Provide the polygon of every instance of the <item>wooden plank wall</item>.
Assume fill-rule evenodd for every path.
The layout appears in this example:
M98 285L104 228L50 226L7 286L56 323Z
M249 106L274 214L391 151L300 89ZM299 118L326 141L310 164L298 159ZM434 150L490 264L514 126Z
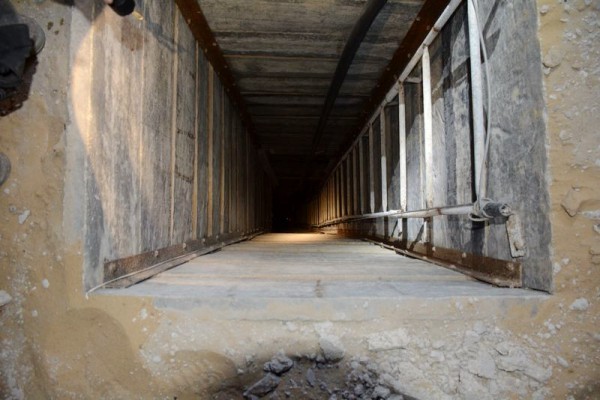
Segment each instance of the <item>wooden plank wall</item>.
M482 8L480 18L486 28L492 84L492 110L486 108L486 117L491 116L490 168L488 176L488 197L509 204L525 222L522 227L527 232L528 254L524 257L512 258L504 220L496 219L485 223L472 221L466 216L445 216L433 218L428 227L423 218L404 219L382 218L330 225L328 230L381 240L430 258L443 252L447 262L480 272L500 259L507 266L519 265L523 272L521 284L531 288L550 290L552 286L546 189L543 108L539 53L536 42L524 39L534 37L536 20L533 2L522 2L514 6L491 2ZM401 199L406 199L407 212L427 208L426 178L431 179L433 188L431 201L434 208L475 202L468 34L466 4L462 4L429 48L431 85L432 133L429 149L434 155L427 166L424 108L423 67L420 61L402 85L403 108L398 96L385 107L382 114L376 114L361 136L329 177L318 196L309 205L306 213L314 226L348 215L335 205L345 204L350 195L335 190L340 174L350 174L348 182L357 182L360 208L354 215L402 208ZM400 161L400 115L403 116L406 151L406 164ZM358 153L358 169L348 169L345 164ZM406 188L400 186L401 177L406 173ZM514 56L512 49L528 48ZM523 95L511 98L511 92Z
M85 221L85 287L90 288L105 281L104 267L107 262L131 257L144 253L179 247L182 251L168 254L177 255L185 250L184 243L206 239L208 243L223 235L230 239L270 228L270 188L252 144L236 110L215 73L198 46L174 3L144 2L143 7L144 21L119 17L109 10L99 7L94 10L89 62L78 69L91 82L89 95L91 107L90 128L82 133L86 145L84 194L86 198ZM148 266L134 263L133 269Z

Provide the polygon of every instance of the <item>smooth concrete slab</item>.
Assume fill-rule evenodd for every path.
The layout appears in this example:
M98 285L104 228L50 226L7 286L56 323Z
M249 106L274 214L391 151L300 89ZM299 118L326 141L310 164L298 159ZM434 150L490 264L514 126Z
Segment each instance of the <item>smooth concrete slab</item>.
M527 299L544 299L545 295L531 290L499 288L478 281L454 271L422 261L409 258L372 244L357 240L330 235L305 233L301 234L266 234L249 241L229 246L216 253L205 255L129 288L104 290L104 294L127 296L152 296L158 308L221 310L232 318L248 318L251 314L258 318L267 311L285 314L291 313L297 316L323 314L322 319L335 315L343 319L349 314L354 319L371 318L386 310L405 309L428 304L432 310L450 301L490 299L504 308Z

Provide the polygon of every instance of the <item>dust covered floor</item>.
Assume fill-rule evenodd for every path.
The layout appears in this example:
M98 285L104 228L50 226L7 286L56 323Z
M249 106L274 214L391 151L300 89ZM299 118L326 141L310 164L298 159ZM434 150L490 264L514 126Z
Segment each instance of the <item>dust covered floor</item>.
M426 262L402 256L391 251L363 241L331 235L308 233L293 234L283 233L262 235L252 240L226 247L220 251L200 257L125 290L104 290L108 294L139 296L153 296L156 306L186 308L227 300L231 304L242 308L257 303L279 299L288 303L312 301L334 301L343 300L346 306L362 305L371 300L407 298L445 298L471 296L484 297L527 297L540 295L528 290L498 288L477 281L464 275Z

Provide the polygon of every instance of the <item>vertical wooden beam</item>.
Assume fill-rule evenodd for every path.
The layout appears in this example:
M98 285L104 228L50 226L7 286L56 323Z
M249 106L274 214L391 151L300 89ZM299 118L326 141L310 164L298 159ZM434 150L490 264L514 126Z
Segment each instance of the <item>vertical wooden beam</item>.
M352 215L353 213L353 170L352 168L353 164L352 160L352 156L353 155L349 154L346 160L346 166L347 174L346 172L347 190L347 215Z
M220 193L219 198L219 233L221 234L225 233L226 219L226 177L225 165L226 151L226 116L227 112L226 101L227 97L224 90L222 90L220 99L221 103L220 123L220 127L219 131L221 144L220 148L219 177L219 189Z
M360 176L359 178L360 170L358 164L358 148L356 145L352 151L353 175L352 177L353 181L353 191L354 189L353 198L353 210L352 214L356 215L360 215L360 199L359 192L360 194L359 182Z
M207 96L208 114L208 128L207 132L208 138L208 170L207 189L208 193L207 210L207 236L212 236L214 232L213 215L214 203L213 199L214 185L214 174L213 170L214 150L214 137L213 133L214 127L214 71L210 63L208 65L208 92Z
M433 198L434 194L433 185L433 129L431 79L430 61L429 50L426 46L423 51L422 63L423 85L423 107L424 129L425 174L425 207L429 208L433 207ZM432 243L432 218L426 219L426 241Z
M382 107L380 114L380 132L381 166L381 194L382 210L383 212L387 211L388 207L387 180L387 144L386 139L387 133L386 131L387 127L386 118L385 107Z
M399 115L399 156L400 178L400 207L402 211L407 211L407 163L406 140L406 111L404 85L402 81L398 83L399 103L398 111Z
M371 213L375 212L375 171L374 148L374 137L373 128L371 124L369 127L369 162L370 192L370 211Z
M194 167L192 201L192 226L193 238L198 239L198 209L199 205L198 196L199 174L199 134L200 136L199 127L199 98L201 93L199 83L200 78L199 63L199 51L197 41L194 47L195 48L194 57L194 65L195 69L194 76L195 77L194 84L194 130L195 134L194 147Z
M360 196L360 213L362 214L366 212L366 208L367 200L364 195L366 191L365 182L365 172L364 153L365 151L362 137L360 137L358 142L359 144L359 174Z
M171 181L170 194L170 207L169 230L169 236L171 244L173 244L174 228L175 219L174 215L175 201L175 180L176 158L177 123L177 91L178 81L177 76L179 65L179 58L177 54L173 57L172 72L173 76L172 77L173 83L171 97L172 95L171 112L171 154L170 177ZM178 31L179 31L178 23L179 19L177 13L174 13L174 20L173 24L174 30L173 40L174 48L177 49L179 45Z

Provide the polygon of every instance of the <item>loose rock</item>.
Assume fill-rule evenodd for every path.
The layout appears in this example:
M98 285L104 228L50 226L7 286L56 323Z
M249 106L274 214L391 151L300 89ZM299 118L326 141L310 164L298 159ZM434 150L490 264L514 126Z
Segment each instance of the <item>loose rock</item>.
M247 390L244 394L244 398L250 399L254 396L262 397L270 393L276 389L279 384L281 380L279 377L273 374L269 373L249 388Z
M331 362L335 363L343 359L345 352L340 343L335 343L331 340L325 338L321 338L319 342L320 347L323 354L324 360L327 362Z
M271 372L279 376L290 370L294 364L293 360L288 357L284 355L279 355L272 358L269 362L265 363L263 368L265 372Z
M570 310L579 311L586 311L589 307L589 303L587 299L583 298L578 298L571 304L569 308Z
M30 214L30 212L29 210L25 210L19 215L18 220L19 224L23 225L28 218Z
M391 390L386 387L379 385L378 387L377 385L373 391L372 398L374 400L384 400L389 398L391 394Z
M306 380L308 384L312 387L315 387L316 385L316 379L314 371L312 368L309 368L306 373Z

